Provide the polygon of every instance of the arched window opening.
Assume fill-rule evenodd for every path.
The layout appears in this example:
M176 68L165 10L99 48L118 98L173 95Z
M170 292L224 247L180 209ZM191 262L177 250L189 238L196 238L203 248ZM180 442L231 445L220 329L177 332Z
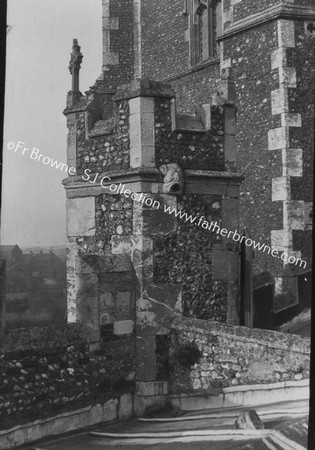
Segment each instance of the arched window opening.
M213 40L212 44L212 48L210 56L218 56L220 52L220 45L217 41L218 36L220 36L223 32L222 9L222 2L220 1L215 1L217 2L213 2L213 5L210 10L211 12L211 25L212 33L211 33Z
M197 64L208 59L208 58L215 57L219 55L220 46L217 42L217 37L221 35L223 30L222 23L222 4L221 0L193 0L193 20L191 49L192 51L192 64Z

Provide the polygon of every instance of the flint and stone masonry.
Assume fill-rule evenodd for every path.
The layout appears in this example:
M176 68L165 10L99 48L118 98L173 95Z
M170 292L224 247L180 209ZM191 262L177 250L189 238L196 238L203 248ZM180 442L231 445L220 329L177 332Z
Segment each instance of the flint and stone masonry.
M68 322L84 324L87 339L93 348L105 347L113 342L135 342L135 379L140 397L166 394L165 381L158 368L160 339L170 334L172 319L183 314L192 317L211 319L230 324L239 324L239 270L238 245L221 236L165 211L168 207L215 222L223 229L238 229L239 188L243 178L235 170L235 107L232 96L234 87L227 78L222 80L222 88L227 97L214 106L207 102L198 107L198 115L178 114L174 90L167 84L141 78L117 85L114 93L107 83L118 56L105 60L107 71L85 95L73 90L68 93L66 115L69 132L68 139L68 160L76 169L76 174L64 180L67 196L67 224L68 244L67 265L68 287ZM124 20L120 17L112 21L107 14L105 22L112 28ZM111 29L105 33L106 47L111 36ZM147 382L153 382L150 388L145 388ZM134 68L131 57L130 74ZM128 70L124 81L129 81Z
M144 77L169 83L175 93L178 116L195 113L198 105L204 105L206 99L209 104L220 104L222 96L227 99L226 91L234 81L233 101L237 108L237 125L231 136L226 128L225 137L226 155L226 168L240 172L245 178L240 194L240 226L256 241L306 261L300 268L257 250L253 262L253 285L258 286L261 279L272 280L274 292L273 311L294 308L301 300L297 281L303 273L311 274L310 241L311 237L313 198L312 200L313 116L310 92L312 87L314 59L314 34L312 26L315 19L314 3L310 0L229 0L202 2L183 0L153 2L149 0L129 2L127 10L121 10L119 0L104 1L104 28L111 43L109 52L116 52L111 65L106 64L108 54L105 47L104 54L106 69L100 77L109 89L114 90L120 82L130 82L133 78ZM217 39L221 47L212 53L208 50L211 43L205 40L203 29L197 36L197 17L200 2L203 9L215 10L216 22L208 30L212 40ZM208 57L198 60L198 46L209 51ZM122 27L131 17L131 11L133 16L132 28ZM130 54L131 41L134 48Z
M135 378L142 396L165 394L164 378L159 369L161 343L170 330L172 320L179 315L231 324L240 324L241 316L239 249L234 242L163 211L168 207L216 222L222 228L243 230L256 241L309 261L312 208L312 188L313 111L307 100L313 77L310 68L314 60L313 35L307 24L315 19L315 11L311 1L272 1L227 0L208 3L221 25L209 30L212 37L212 53L205 57L205 50L197 47L207 35L204 31L196 36L193 0L168 2L103 0L103 63L101 76L84 96L79 90L78 80L74 79L67 97L68 162L77 169L75 174L64 181L67 195L68 251L68 319L70 323L84 323L90 346L105 346L114 340L135 342ZM282 310L299 304L297 276L311 269L296 269L265 253L256 251L253 266L254 278L267 275L274 285L273 311ZM75 41L73 64L83 59ZM150 198L152 202L137 202L131 192ZM141 383L156 382L148 390ZM71 75L78 78L77 64ZM221 45L214 50L213 39ZM118 193L113 185L123 187Z
M221 60L221 70L228 66L235 84L238 109L238 124L236 133L238 165L245 177L240 205L240 221L256 239L292 257L306 261L306 267L287 263L277 259L272 259L261 252L256 252L254 263L254 278L264 274L270 274L274 281L274 299L273 308L276 312L300 303L297 277L302 273L309 273L311 269L310 253L312 212L312 163L314 144L313 108L310 95L312 84L312 66L314 62L314 36L308 30L308 24L314 20L315 11L313 2L286 1L262 2L249 2L242 0L235 2L223 2L226 13L223 34L220 39L222 47Z

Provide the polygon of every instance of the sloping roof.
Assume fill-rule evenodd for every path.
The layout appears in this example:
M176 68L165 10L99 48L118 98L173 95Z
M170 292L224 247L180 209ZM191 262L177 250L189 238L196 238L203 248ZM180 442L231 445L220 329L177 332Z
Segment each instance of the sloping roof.
M0 257L3 258L7 259L11 257L11 256L13 249L17 249L21 251L22 254L22 251L17 244L13 245L0 245Z
M50 263L52 260L61 264L64 264L61 258L54 253L29 253L27 254L23 254L23 259L25 263L29 263L33 261L42 264Z

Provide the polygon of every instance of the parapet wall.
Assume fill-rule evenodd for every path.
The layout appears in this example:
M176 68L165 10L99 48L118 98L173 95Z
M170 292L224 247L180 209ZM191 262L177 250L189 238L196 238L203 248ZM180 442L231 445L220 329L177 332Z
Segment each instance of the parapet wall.
M195 392L206 390L218 395L225 387L242 385L277 383L283 381L309 379L310 349L310 339L297 336L265 330L247 328L194 319L177 318L172 325L178 336L178 343L196 343L202 355L198 363L186 371L175 370L171 377L171 392L181 392L186 391Z
M83 328L75 324L67 326L52 326L44 328L17 329L7 335L0 347L0 422L2 428L7 428L26 422L47 417L104 401L119 391L133 389L134 369L134 346L132 340L118 340L95 351L86 343Z

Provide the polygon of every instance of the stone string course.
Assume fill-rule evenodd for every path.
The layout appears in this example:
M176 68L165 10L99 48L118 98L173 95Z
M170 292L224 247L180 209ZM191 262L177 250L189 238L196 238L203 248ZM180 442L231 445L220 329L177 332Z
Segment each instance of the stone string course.
M283 1L281 0L266 0L262 1L258 0L232 0L232 6L231 17L235 23L235 21L240 20L249 16L265 10L269 7L279 4Z
M216 394L220 393L224 387L242 385L277 382L291 380L301 380L309 377L310 343L309 339L266 330L250 329L243 327L232 327L222 324L194 319L179 319L175 320L173 326L179 337L179 342L195 342L202 353L201 360L187 371L177 369L171 378L171 390L175 392L186 390L191 391L207 390Z

